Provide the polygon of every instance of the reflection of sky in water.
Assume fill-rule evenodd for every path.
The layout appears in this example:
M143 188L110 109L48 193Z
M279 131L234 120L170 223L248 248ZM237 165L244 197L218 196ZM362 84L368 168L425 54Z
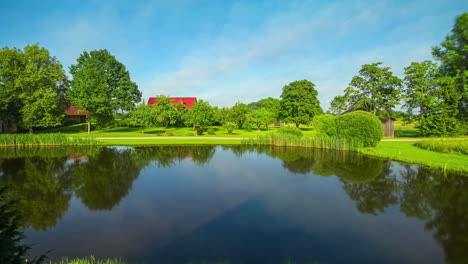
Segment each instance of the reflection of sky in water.
M52 256L113 256L149 262L159 260L163 263L184 263L188 261L215 260L229 259L235 263L279 263L288 259L300 261L322 261L326 263L443 263L443 252L430 233L425 231L423 222L403 215L396 204L377 216L360 213L342 187L343 183L335 176L323 177L310 174L293 174L282 167L282 161L262 154L249 153L237 158L231 151L217 148L211 162L197 166L188 158L168 168L158 168L154 163L142 170L129 193L112 211L90 211L74 196L71 201L69 209L57 225L46 232L27 231L28 243L36 244L34 252L43 252L53 248ZM400 165L396 163L391 165L397 172Z

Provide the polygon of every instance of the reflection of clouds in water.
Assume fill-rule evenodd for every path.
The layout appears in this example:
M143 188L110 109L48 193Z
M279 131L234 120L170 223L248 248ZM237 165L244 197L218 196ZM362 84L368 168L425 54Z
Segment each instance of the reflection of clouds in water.
M348 240L354 240L355 245L350 247L367 247L381 252L382 256L389 255L405 263L437 263L442 262L443 252L436 242L431 238L431 234L425 231L424 223L417 220L410 220L398 210L398 206L393 206L377 216L363 214L356 209L355 202L349 199L342 199L347 196L341 187L338 178L329 179L320 177L304 177L301 183L287 185L287 188L279 188L274 191L266 193L261 200L271 213L285 219L288 225L294 226L307 232L326 243L328 238L344 238ZM331 239L328 242L332 242L331 247L339 247L339 243L335 244L335 240Z
M377 259L386 258L403 262L428 262L441 260L443 255L440 247L424 228L424 222L406 217L398 208L399 200L387 202L384 194L400 196L403 168L400 164L371 159L356 155L347 155L316 151L296 153L275 149L261 150L268 155L257 153L251 149L211 147L194 152L192 147L154 148L117 151L121 154L126 152L140 170L128 193L111 211L90 211L76 197L71 200L69 211L52 230L46 233L28 231L29 241L41 244L33 250L54 248L57 255L64 254L71 256L83 255L135 257L153 254L157 251L183 244L190 250L202 246L195 243L202 236L206 250L212 246L227 247L243 241L249 245L249 233L244 228L254 231L266 230L271 239L263 242L267 246L275 246L281 241L292 247L296 238L290 234L296 231L309 249L317 249L318 244L326 245L328 255L356 251L363 256L370 254ZM285 167L284 162L296 161L299 157L302 162L312 164L310 172L296 174ZM360 167L372 166L372 177L361 177L358 170L351 168L358 161ZM207 161L201 166L187 158L187 153L199 156L199 161ZM220 241L203 236L213 234L224 239L222 245L210 245ZM322 177L312 174L318 171L328 176L336 174L341 176ZM185 241L188 237L196 240ZM414 188L412 184L404 188ZM112 181L107 184L120 184ZM368 212L376 212L375 216Z

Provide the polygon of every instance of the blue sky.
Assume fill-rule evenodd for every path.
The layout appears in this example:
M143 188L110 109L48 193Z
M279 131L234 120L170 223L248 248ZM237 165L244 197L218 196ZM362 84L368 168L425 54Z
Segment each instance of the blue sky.
M107 49L127 66L132 78L143 92L144 99L161 94L172 96L196 96L218 106L230 106L239 101L247 103L267 97L279 97L283 86L295 80L307 79L315 83L323 108L328 108L329 101L342 92L362 64L382 61L401 77L403 70L410 62L431 59L431 47L440 43L451 29L455 16L468 11L468 1L433 1L304 1L286 0L204 1L188 0L156 1L152 0L136 1L20 1L4 1L0 6L3 22L0 32L0 45L21 48L26 45L37 43L45 47L68 68L84 50Z

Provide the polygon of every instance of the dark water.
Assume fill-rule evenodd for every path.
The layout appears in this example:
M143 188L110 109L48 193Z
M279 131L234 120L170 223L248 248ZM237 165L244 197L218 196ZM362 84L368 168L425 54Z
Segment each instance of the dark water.
M51 258L86 256L117 257L142 263L180 263L210 261L225 261L229 263L284 263L289 260L299 263L468 263L468 177L460 175L348 153L299 149L197 146L79 149L46 149L0 150L0 185L10 185L8 192L18 199L27 236L26 243L34 244L32 252L36 254L52 249Z

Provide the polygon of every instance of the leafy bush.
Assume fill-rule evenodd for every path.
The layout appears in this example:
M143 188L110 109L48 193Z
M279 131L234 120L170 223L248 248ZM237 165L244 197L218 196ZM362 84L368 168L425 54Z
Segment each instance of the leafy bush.
M424 136L457 136L462 135L465 133L463 124L453 117L449 117L443 114L433 114L422 120L421 125L421 134Z
M337 130L337 136L349 139L361 141L365 147L369 147L367 146L375 147L380 140L383 136L383 128L380 120L374 115L370 113L363 111L355 111L340 116L336 118Z
M204 131L203 128L198 128L196 129L197 135L203 135Z
M191 132L189 132L184 135L186 136L195 136L195 134Z
M174 134L172 130L168 129L166 130L165 131L165 135L168 136L173 136Z
M215 135L215 130L213 128L209 128L208 130L207 128L207 133L210 135Z
M279 128L276 133L282 135L289 135L297 137L299 137L299 138L303 136L303 132L299 128L290 126L286 126Z
M425 140L420 142L418 142L414 145L420 148L432 151L440 152L445 153L456 153L461 154L468 155L468 140L464 139L433 139L429 140Z
M321 115L315 116L312 122L315 131L321 133L325 134L329 136L333 136L337 134L336 122L336 118L338 118L334 115L328 114L325 114Z
M22 228L19 224L20 218L20 214L16 207L16 202L9 199L6 193L6 188L1 187L0 190L0 222L1 220L0 229L0 263L19 264L23 264L28 252L31 248L27 245L23 245L19 242L24 238ZM38 259L28 260L28 263L38 264L45 262L46 256L42 254Z
M237 128L237 124L233 122L227 122L224 124L224 128L227 130L228 134L232 134L235 129Z

